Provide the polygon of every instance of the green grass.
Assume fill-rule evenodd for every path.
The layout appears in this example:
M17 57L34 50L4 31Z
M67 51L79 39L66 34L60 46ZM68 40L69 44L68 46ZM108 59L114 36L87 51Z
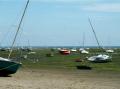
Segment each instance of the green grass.
M38 69L42 68L53 69L76 69L74 70L78 69L75 67L78 66L84 65L92 67L93 70L100 71L115 71L120 72L120 49L116 49L115 52L116 53L111 54L112 56L112 62L104 63L92 63L85 60L86 61L80 62L75 62L75 59L81 58L79 59L85 59L86 56L88 56L88 57L95 54L96 52L98 53L101 51L97 49L91 49L90 52L92 54L87 55L83 54L78 53L80 52L72 53L69 55L64 55L58 54L60 53L56 50L52 50L52 53L55 55L52 57L47 57L46 54L51 53L51 49L34 49L36 50L32 50L36 52L36 54L28 54L26 53L28 52L22 52L23 56L24 55L26 54L28 55L28 58L26 59L22 59L18 61L21 61L23 64L23 68L33 68ZM21 52L15 51L14 51L11 57L11 58L16 59L14 58L19 57L20 53ZM0 51L0 56L2 57L6 57L8 56L8 52Z

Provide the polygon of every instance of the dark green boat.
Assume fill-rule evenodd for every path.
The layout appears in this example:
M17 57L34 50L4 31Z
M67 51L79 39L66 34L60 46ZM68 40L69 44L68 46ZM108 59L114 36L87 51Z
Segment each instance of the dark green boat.
M28 6L29 2L29 0L27 2L24 10L21 18L19 24L14 38L12 44L9 55L8 54L8 59L0 57L0 75L7 75L16 73L19 68L22 64L17 62L15 62L11 60L10 59L13 49L17 36L21 26L24 16Z
M17 62L11 61L11 60L0 57L0 74L2 74L7 75L16 73L19 68L22 64Z

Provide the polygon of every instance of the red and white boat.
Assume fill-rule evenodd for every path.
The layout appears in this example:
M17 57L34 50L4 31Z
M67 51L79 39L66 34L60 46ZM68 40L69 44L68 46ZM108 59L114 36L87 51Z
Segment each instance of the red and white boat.
M70 53L70 50L66 49L63 49L59 50L60 54L67 55L71 54Z

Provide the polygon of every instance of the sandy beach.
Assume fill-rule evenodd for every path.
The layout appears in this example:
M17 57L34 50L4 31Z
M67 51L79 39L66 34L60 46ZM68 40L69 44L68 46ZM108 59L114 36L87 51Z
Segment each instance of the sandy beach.
M107 73L102 73L96 74L98 73L93 73L90 71L82 70L73 72L73 71L51 70L47 70L39 69L41 70L35 69L21 69L15 74L10 77L0 77L0 88L3 89L119 89L120 87L120 78L119 74L113 75L115 74L109 74L109 77Z

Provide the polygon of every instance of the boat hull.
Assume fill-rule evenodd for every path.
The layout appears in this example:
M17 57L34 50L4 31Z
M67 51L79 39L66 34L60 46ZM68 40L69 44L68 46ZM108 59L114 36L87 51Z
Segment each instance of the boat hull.
M16 73L19 68L22 64L20 63L15 62L11 61L6 61L0 60L0 74L6 74L7 75Z
M96 63L103 63L110 62L111 61L110 57L109 59L105 59L101 57L92 57L88 59L90 61Z
M70 50L60 50L60 52L59 50L60 54L65 55L69 55L70 54Z
M96 60L91 62L98 63L106 63L111 61L109 60Z

